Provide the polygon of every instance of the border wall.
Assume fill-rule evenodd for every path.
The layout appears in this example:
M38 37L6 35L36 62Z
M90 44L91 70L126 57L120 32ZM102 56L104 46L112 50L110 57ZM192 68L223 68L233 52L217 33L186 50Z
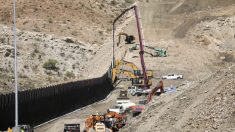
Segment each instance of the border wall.
M88 105L101 100L105 98L113 89L113 87L108 76L108 73L107 73L101 77L87 80L72 82L57 85L49 86L41 88L19 92L19 124L30 124L31 126L35 126L47 121L65 114ZM14 120L15 112L14 114L15 106L15 98L14 93L4 94L0 94L0 130L5 130L9 127L14 126Z

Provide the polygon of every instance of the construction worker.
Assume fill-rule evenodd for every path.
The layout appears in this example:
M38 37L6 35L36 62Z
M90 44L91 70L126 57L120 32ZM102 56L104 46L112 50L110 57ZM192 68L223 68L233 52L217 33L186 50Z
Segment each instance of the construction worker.
M8 128L7 132L13 132L11 128Z

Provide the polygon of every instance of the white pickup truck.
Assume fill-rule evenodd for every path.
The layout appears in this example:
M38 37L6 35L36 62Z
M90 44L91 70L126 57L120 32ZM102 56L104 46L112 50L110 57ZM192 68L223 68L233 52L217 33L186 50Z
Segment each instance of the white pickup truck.
M139 88L135 86L132 86L128 88L128 93L129 93L133 96L138 95L136 96L146 95L150 93L151 91L151 89L146 89L146 90Z
M125 112L122 106L116 105L112 108L108 109L108 111L113 112L117 112L115 113L121 114Z
M170 75L162 76L162 79L167 79L171 80L178 79L183 79L183 75L172 74L168 74Z
M136 104L132 102L128 99L124 99L126 100L118 100L116 101L116 105L112 108L108 109L108 111L110 111L115 112L120 114L125 112L129 107L133 106L137 105Z

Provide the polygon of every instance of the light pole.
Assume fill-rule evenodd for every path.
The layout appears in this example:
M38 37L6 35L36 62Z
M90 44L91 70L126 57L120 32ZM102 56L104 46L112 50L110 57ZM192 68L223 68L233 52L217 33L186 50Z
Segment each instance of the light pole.
M20 132L20 128L18 122L18 82L17 67L17 53L16 38L16 0L13 0L13 30L14 38L13 36L14 50L14 70L15 86L15 125L13 129L13 132Z

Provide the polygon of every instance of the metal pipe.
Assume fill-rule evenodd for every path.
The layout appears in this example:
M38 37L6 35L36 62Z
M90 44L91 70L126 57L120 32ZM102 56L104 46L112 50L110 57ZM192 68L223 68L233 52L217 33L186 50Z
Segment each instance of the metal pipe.
M113 40L112 53L112 68L116 67L115 66L115 55L114 51L115 47L115 23L113 23Z
M144 38L142 27L142 26L139 9L138 8L136 5L133 6L125 10L117 17L116 18L113 23L113 61L112 59L113 67L111 68L114 68L115 58L115 52L114 54L115 48L114 50L115 46L115 24L119 19L120 18L127 12L132 9L134 9L135 13L136 20L138 32L139 39L140 45L140 53L139 51L140 56L142 69L144 77L144 89L147 89L148 87L148 79L146 71L146 68L144 60L144 55L143 57L144 51L144 47L145 43Z
M14 48L14 70L15 86L14 84L15 88L15 127L18 127L19 123L18 125L19 122L17 121L19 120L18 117L18 79L17 68L18 70L17 65L17 51L16 36L16 0L13 0L13 30L14 38L13 36L14 40L13 38Z
M147 89L148 87L148 79L146 71L146 68L144 60L144 54L143 56L144 52L144 47L145 43L144 38L142 27L142 24L140 18L141 20L140 16L140 13L138 8L139 7L135 6L134 7L136 18L137 27L138 31L140 46L140 53L139 51L140 56L142 69L144 77L144 89Z
M113 35L112 33L113 37L113 45L112 50L113 52L112 57L113 55L112 60L112 68L116 67L115 66L115 32L116 28L115 25L116 23L125 13L134 8L134 6L133 6L129 8L128 8L125 10L117 17L115 19L113 22Z

